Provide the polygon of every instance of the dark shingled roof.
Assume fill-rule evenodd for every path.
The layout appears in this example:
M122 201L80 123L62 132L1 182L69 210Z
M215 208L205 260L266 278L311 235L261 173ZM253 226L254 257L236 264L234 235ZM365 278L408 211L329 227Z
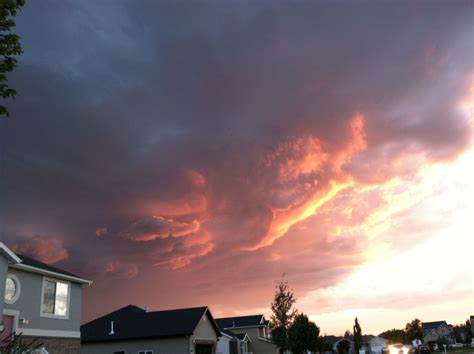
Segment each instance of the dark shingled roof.
M247 333L237 333L239 334L234 334L234 336L238 338L240 340L244 340L247 335Z
M253 315L249 316L231 317L226 318L222 318L216 319L217 325L218 323L219 328L224 329L230 329L234 327L252 327L261 326L265 325L262 322L263 315Z
M148 312L132 304L127 306L81 326L81 338L82 342L97 342L121 340L131 340L183 336L192 334L202 317L206 314L217 335L220 336L220 332L208 308L204 307ZM112 320L114 323L114 334L109 336Z
M422 328L424 332L429 331L433 329L435 329L439 327L439 326L443 324L447 326L447 322L445 321L436 321L432 322L423 322L422 324Z
M333 346L331 345L333 345L338 341L343 338L343 337L331 335L327 336L322 337L322 340L325 344Z
M22 254L15 254L22 260L21 264L33 267L47 271L54 272L59 274L77 278L87 281L87 280L80 276L74 274L53 266L47 264Z

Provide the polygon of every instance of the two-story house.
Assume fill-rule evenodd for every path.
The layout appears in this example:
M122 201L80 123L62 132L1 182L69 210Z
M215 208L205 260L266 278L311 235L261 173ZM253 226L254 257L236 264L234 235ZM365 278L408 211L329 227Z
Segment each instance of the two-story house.
M222 331L226 331L234 334L245 335L247 339L246 346L246 353L259 354L276 354L280 352L276 344L271 340L271 332L269 326L269 321L262 315L252 315L250 316L229 317L216 319L217 324Z
M437 321L433 322L422 322L423 338L423 342L427 344L437 342L439 339L443 339L450 343L454 342L453 331L453 326L448 325L446 321Z
M80 354L80 329L81 307L83 286L91 285L90 281L63 270L38 261L29 257L12 252L6 245L0 242L0 313L0 343L17 334L22 334L23 340L28 342L35 338L40 337L39 343L51 354Z

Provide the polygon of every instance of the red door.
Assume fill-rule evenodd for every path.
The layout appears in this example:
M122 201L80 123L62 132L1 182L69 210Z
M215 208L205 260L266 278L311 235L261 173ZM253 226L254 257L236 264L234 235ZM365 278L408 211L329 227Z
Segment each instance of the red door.
M11 338L11 336L13 332L13 322L14 318L13 316L3 315L3 323L4 329L0 333L0 347L3 347L7 345Z

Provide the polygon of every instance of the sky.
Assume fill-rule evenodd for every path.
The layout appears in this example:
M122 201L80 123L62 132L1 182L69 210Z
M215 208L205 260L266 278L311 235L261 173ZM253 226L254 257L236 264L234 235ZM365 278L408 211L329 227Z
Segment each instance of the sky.
M401 328L415 317L425 321L444 320L456 325L474 313L474 220L474 3L470 1L230 1L113 1L31 0L16 18L24 52L10 78L10 85L19 92L15 101L7 103L12 117L0 120L0 237L10 248L93 280L94 284L83 292L83 323L130 303L155 310L208 305L215 317L262 313L269 316L276 283L285 276L297 299L296 307L317 323L323 333L341 335L358 317L364 332L375 334L391 328Z

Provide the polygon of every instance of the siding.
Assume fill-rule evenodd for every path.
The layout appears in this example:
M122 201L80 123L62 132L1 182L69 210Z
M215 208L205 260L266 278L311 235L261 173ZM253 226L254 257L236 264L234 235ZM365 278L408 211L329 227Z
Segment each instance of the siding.
M276 345L263 339L259 339L259 327L254 328L247 328L237 329L229 328L228 330L234 333L246 333L249 335L251 342L249 343L248 350L254 354L278 354L278 349Z
M89 343L81 345L81 354L112 354L115 352L123 351L127 354L136 354L141 350L152 350L154 354L190 354L189 343L189 338L183 337L178 337L176 338L149 340L131 341L119 341L107 343Z
M5 305L4 300L5 295L6 277L8 269L8 263L6 258L0 252L0 315L3 315L3 310ZM2 325L3 321L3 316L0 316L0 325Z
M9 273L16 275L20 281L21 287L21 291L19 299L12 305L4 305L5 309L20 311L20 318L24 318L28 320L29 324L25 326L20 325L18 332L22 332L22 329L76 332L79 333L80 329L81 304L82 298L82 287L78 284L71 283L70 290L69 319L65 319L45 318L40 316L43 278L42 275L15 269L10 269Z

